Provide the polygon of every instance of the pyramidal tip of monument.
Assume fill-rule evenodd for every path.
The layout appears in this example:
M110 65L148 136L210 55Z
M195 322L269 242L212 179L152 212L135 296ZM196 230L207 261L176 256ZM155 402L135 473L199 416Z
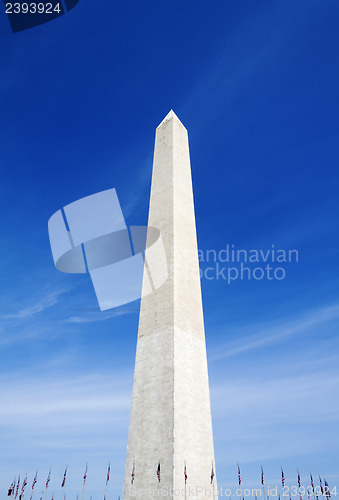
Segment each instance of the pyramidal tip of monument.
M170 120L173 119L177 120L180 124L184 127L184 126L172 109L169 112L162 121L157 128L159 128L161 125Z

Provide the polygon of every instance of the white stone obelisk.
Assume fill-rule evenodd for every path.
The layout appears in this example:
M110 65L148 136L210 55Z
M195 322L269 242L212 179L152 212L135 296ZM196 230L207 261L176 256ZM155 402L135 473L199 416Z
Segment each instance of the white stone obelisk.
M158 127L156 133L149 217L148 225L158 228L161 232L166 252L169 276L165 284L150 295L142 298L141 303L128 444L124 485L123 500L139 497L186 498L190 497L216 499L216 480L211 484L212 462L215 472L212 426L205 339L192 185L187 130L171 110ZM160 462L160 484L157 475L157 469ZM185 463L187 472L187 485L184 474ZM131 473L135 479L131 485Z

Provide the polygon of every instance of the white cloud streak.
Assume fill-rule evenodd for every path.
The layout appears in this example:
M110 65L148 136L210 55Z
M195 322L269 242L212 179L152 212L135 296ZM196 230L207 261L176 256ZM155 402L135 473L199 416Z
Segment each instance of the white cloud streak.
M51 308L58 303L60 296L66 292L66 290L59 290L50 292L33 304L27 307L21 309L15 313L9 314L2 316L2 319L6 320L19 319L25 319L33 316L42 312L47 309Z
M232 357L242 353L277 344L284 341L289 338L301 334L309 329L325 323L331 320L339 318L339 305L336 304L322 308L316 311L310 312L302 317L298 318L291 322L290 321L278 327L274 324L266 326L263 330L259 325L252 336L247 336L218 348L218 353L210 356L211 361Z

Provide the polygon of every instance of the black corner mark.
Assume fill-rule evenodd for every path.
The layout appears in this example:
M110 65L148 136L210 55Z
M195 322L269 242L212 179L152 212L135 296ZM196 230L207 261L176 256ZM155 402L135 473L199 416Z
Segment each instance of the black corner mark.
M33 28L40 25L55 19L65 14L66 10L68 11L74 8L78 4L80 0L12 0L14 1L3 0L7 16L8 16L13 33Z
M65 5L67 10L68 11L72 9L78 4L80 0L64 0Z

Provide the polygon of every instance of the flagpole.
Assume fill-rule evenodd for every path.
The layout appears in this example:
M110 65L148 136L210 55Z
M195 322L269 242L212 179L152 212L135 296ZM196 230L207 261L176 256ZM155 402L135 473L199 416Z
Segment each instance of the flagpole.
M324 491L321 478L319 474L320 485L322 497L324 500Z
M110 471L110 461L109 464L107 475L106 485L105 500L107 500L108 488L109 479Z
M37 475L38 471L37 469L33 480L32 486L32 490L30 500L34 499L33 498L34 491L35 485L37 482Z
M10 498L11 500L14 495L16 486L16 478L15 476L12 484L14 486L12 487L11 492Z
M44 500L46 500L47 493L48 487L50 481L51 467L49 469L48 477L46 481L45 491L44 496Z
M22 485L21 494L19 495L19 499L22 500L24 498L24 494L25 488L27 484L27 472L26 470L25 477L24 481Z
M157 495L159 499L159 493L161 478L161 470L160 459L159 459L156 473L157 475L158 484L157 487Z
M301 480L299 470L297 467L298 481L298 488L299 496L300 500L303 500L303 497L302 499L300 488L301 490Z
M285 476L283 471L283 467L281 465L281 475L282 491L282 495L284 495L285 480Z
M240 469L239 462L237 462L238 470L238 480L240 492L240 500L242 500L242 490L241 483L242 479Z
M62 485L62 500L65 500L65 486L67 474L68 466L68 465L67 463L63 478Z
M261 481L262 483L264 496L264 500L266 500L265 484L264 477L263 467L261 464L261 468L262 474Z
M237 461L238 475L238 481L240 492L240 500L242 500L242 486L241 488L242 481L240 469L239 463Z
M310 473L311 480L311 484L313 492L314 500L319 500L319 498L315 490L313 478L312 474Z
M213 500L215 500L215 495L214 480L215 475L214 466L213 459L212 462L212 470L213 474L212 481L212 488L213 496Z
M82 494L82 500L84 500L85 489L87 474L88 463L86 463L86 467L84 477L83 489Z

